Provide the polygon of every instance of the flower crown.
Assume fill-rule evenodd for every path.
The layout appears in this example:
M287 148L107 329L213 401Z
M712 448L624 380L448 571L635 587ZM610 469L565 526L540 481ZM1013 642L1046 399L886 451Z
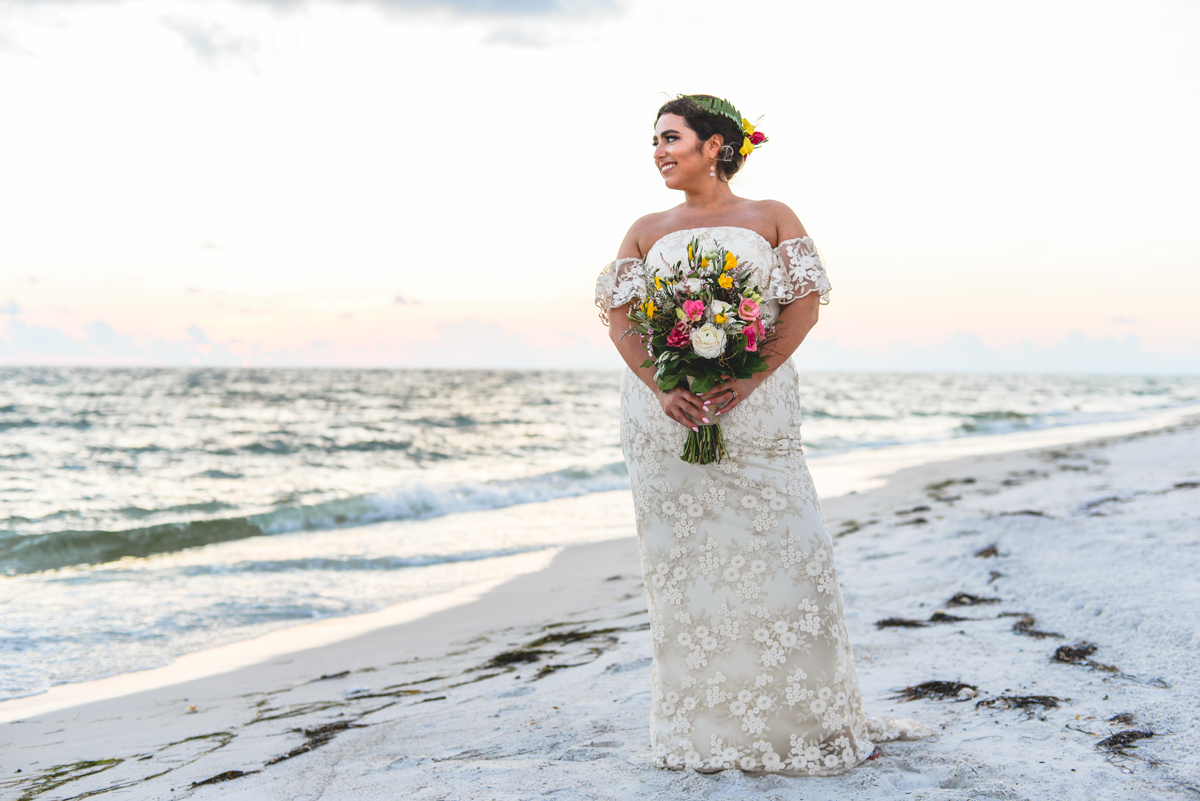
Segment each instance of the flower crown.
M680 95L681 99L686 98L706 112L726 117L738 124L743 133L743 142L738 152L744 157L748 157L754 149L769 141L767 137L745 118L738 111L728 100L709 96L695 95Z

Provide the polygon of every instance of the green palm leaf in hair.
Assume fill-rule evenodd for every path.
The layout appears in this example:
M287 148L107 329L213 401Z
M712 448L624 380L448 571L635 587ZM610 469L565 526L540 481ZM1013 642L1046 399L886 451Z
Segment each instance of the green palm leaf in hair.
M739 111L728 100L709 96L683 95L688 99L707 112L725 116L741 126L743 118Z

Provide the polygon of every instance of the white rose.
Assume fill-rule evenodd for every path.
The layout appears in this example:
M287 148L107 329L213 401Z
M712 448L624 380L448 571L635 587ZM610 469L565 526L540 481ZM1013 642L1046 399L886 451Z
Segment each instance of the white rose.
M689 291L694 294L701 292L703 288L703 283L701 279L694 277L686 279L685 282Z
M714 317L717 315L725 315L728 319L733 317L734 313L734 307L730 304L726 302L718 300L713 300L710 306L711 311Z
M691 335L691 340L695 353L703 358L716 358L723 353L726 343L726 335L723 329L717 327L710 323L706 323L693 331Z

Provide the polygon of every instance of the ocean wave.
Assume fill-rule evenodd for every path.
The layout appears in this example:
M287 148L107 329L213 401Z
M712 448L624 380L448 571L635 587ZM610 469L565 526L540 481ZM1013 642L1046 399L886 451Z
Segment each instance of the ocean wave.
M199 519L117 531L101 530L67 530L35 535L0 535L0 574L25 574L78 565L109 563L128 557L144 557L256 536L284 534L297 531L341 528L386 521L427 519L451 514L488 510L626 488L630 485L623 461L596 468L571 468L519 479L443 485L407 484L390 493L361 495L312 505L283 506L258 514L212 519Z
M268 561L247 561L224 565L196 565L183 568L179 571L188 576L239 573L276 573L306 571L386 571L408 568L484 560L540 551L553 546L545 545L444 554L424 554L406 557L387 556L383 557L312 558Z

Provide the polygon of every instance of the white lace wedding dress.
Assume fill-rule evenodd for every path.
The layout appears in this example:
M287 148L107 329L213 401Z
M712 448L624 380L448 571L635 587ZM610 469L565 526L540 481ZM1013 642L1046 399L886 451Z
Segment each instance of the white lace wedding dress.
M712 771L730 768L798 775L833 775L850 769L871 755L874 741L924 736L928 732L910 721L865 717L832 556L832 545L801 448L799 376L789 359L721 422L729 456L716 465L692 465L679 459L688 430L666 417L653 393L627 369L622 385L621 440L631 479L654 648L651 702L651 742L654 761L662 767ZM640 296L656 272L685 259L688 240L698 236L704 249L718 242L754 268L768 325L777 318L782 305L817 291L826 304L830 287L819 252L808 237L784 241L775 249L756 232L735 226L680 230L658 240L643 260L622 259L609 264L599 276L595 299L607 324L607 311Z

